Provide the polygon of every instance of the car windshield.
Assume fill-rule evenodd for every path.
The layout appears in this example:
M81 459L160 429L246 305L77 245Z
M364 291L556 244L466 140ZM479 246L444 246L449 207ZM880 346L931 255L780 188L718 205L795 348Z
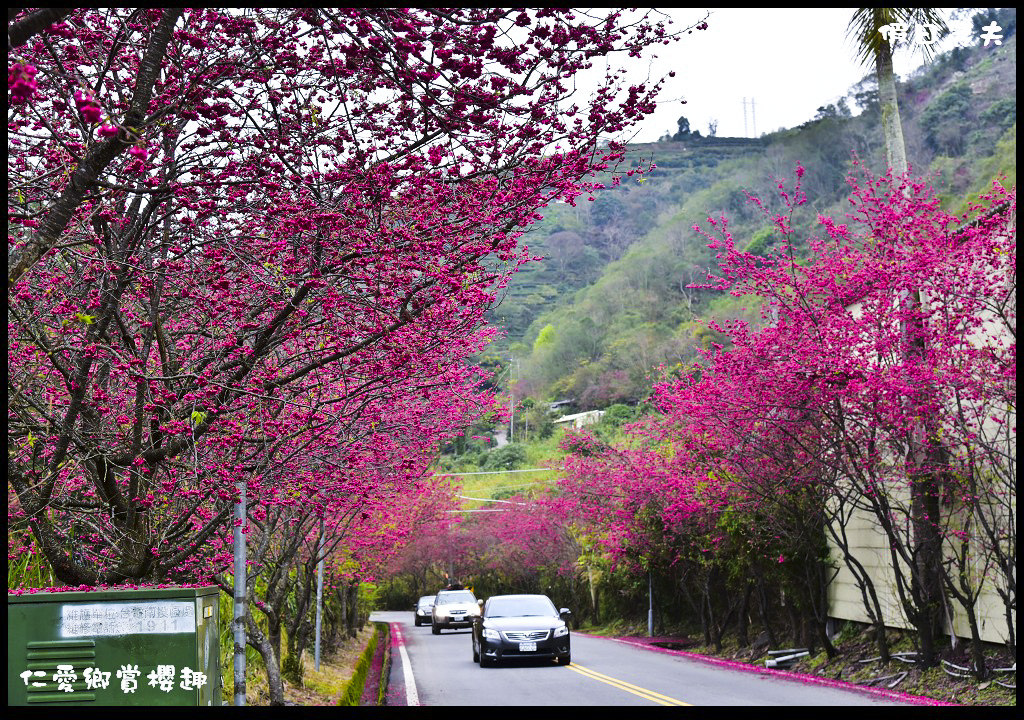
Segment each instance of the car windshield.
M472 603L476 602L476 597L469 591L453 591L439 594L436 600L436 604L440 605L444 604L461 603Z
M551 601L545 596L512 596L508 597L497 597L489 600L486 615L488 617L551 616L557 617L558 613Z
M434 596L427 596L419 598L419 607L427 607L433 604L434 600Z

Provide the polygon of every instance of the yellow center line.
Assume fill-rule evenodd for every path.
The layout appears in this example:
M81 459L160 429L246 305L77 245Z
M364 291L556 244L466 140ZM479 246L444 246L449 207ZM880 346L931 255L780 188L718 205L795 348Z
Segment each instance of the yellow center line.
M571 663L568 667L580 674L605 683L665 706L690 706L690 704L632 684L603 674L588 668L583 667L575 663Z

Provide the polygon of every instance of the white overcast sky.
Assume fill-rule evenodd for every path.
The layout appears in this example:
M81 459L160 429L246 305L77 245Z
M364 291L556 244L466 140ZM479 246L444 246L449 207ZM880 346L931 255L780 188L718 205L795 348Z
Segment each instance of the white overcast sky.
M708 11L708 29L683 36L682 40L654 51L659 57L649 65L652 79L674 69L676 76L667 80L656 111L643 122L633 142L653 142L667 132L675 132L679 115L688 117L691 129L707 134L709 120L717 119L719 136L744 136L743 98L754 102L757 135L799 125L813 118L818 107L837 101L870 70L858 65L845 32L854 8L806 9L763 9L663 9L675 22L671 28L687 27L701 20ZM896 72L904 77L924 62L920 51L898 50L894 62ZM941 50L971 42L969 17L950 25L955 35L938 46ZM636 72L643 76L649 63L645 60L636 62ZM754 135L748 104L747 136ZM951 8L945 12L949 23Z

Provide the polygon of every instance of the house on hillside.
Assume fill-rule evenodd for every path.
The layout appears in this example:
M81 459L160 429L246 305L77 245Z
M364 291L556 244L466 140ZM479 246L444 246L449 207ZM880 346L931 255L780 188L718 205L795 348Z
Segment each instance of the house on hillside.
M570 423L574 429L579 429L587 425L597 424L606 411L602 410L593 410L564 416L553 421L555 425L566 425Z

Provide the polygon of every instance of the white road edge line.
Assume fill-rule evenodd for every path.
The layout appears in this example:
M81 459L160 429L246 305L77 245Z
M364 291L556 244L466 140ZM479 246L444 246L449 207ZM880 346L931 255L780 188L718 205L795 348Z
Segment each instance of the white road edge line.
M404 640L398 623L392 623L396 636L397 636L403 671L403 678L406 689L407 703L408 706L419 706L420 704L414 678L410 660L406 649Z

